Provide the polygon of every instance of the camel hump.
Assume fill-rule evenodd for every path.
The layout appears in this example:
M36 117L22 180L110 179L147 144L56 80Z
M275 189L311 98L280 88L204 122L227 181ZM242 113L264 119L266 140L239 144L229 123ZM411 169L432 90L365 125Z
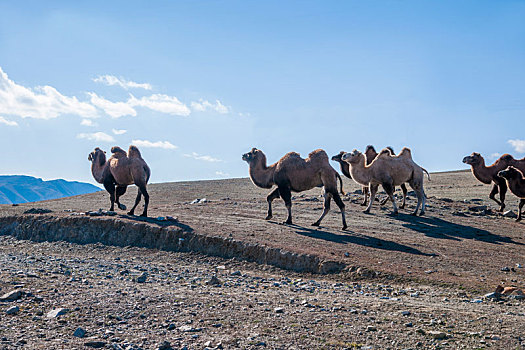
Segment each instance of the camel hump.
M398 156L400 158L406 158L410 159L412 158L411 151L409 148L405 147L401 150L401 151Z
M114 154L122 154L120 153L126 154L126 153L123 149L118 146L114 146L111 148L111 152Z
M131 158L142 158L139 150L136 146L132 145L130 145L128 152L128 157Z
M382 150L381 151L378 155L378 157L391 157L392 155L391 151L387 148L386 148Z
M367 145L366 150L365 148L365 153L368 153L370 151L374 151L372 152L377 153L373 145Z
M510 162L514 160L514 157L512 155L508 154L505 154L500 157L500 159L501 161Z
M324 150L320 149L318 149L311 152L310 152L308 157L311 163L312 162L318 162L320 163L329 162L329 158L327 154Z

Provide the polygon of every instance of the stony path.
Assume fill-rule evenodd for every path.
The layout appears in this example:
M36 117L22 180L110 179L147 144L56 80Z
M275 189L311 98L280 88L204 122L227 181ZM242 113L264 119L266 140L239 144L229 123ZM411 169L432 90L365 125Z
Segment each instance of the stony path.
M485 300L461 290L431 286L387 284L383 281L349 281L337 276L316 276L293 273L255 264L185 253L172 253L136 248L121 248L98 245L77 245L66 243L37 243L5 237L0 237L0 296L18 290L22 295L11 294L15 301L0 301L0 349L78 349L99 347L110 349L211 349L215 348L270 349L338 349L342 348L381 349L477 348L512 349L525 347L525 302L512 299L496 302Z

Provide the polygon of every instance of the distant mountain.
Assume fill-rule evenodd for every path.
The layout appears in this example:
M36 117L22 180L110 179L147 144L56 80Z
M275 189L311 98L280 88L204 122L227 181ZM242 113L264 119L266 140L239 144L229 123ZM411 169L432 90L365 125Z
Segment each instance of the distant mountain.
M87 183L66 181L61 179L48 181L43 181L42 179L23 175L8 175L6 176L0 176L0 204L14 204L54 199L71 196L90 193L102 190L93 185Z

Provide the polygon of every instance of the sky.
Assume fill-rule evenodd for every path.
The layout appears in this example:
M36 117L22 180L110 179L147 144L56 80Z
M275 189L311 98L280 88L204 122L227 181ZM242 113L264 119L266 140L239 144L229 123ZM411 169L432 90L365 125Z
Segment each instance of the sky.
M0 1L0 146L3 150L0 174L24 174L50 179L62 178L94 183L87 156L96 146L108 151L116 144L126 149L132 143L138 146L152 170L151 182L248 177L248 166L240 157L254 146L266 152L269 164L293 150L306 157L310 151L322 147L330 156L342 150L364 149L370 143L378 149L391 145L396 150L409 146L416 162L430 171L466 169L461 159L474 151L482 153L490 164L503 152L522 158L525 154L525 1L129 1Z

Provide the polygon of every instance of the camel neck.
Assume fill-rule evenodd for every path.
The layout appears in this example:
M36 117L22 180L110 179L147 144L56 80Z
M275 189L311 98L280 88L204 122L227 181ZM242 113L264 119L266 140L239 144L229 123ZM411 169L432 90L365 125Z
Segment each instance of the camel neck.
M101 164L97 161L93 161L92 164L91 168L92 174L95 180L99 183L103 183L104 181L104 170L106 166L106 162L104 165L99 165Z
M341 171L346 177L351 178L350 170L349 165L347 162L341 161L343 162L340 162Z
M350 164L350 172L353 179L357 182L361 184L365 185L369 183L371 179L370 168L366 166L366 160L363 156L357 163L354 163Z
M486 184L490 184L494 177L500 169L497 169L497 167L493 165L488 167L486 166L484 161L483 161L478 164L474 166L472 166L472 172L475 177L480 181Z
M265 162L259 162L254 165L250 164L249 175L250 173L250 178L255 185L262 188L271 188L274 184L273 180L273 176L275 168L275 164L267 167Z

